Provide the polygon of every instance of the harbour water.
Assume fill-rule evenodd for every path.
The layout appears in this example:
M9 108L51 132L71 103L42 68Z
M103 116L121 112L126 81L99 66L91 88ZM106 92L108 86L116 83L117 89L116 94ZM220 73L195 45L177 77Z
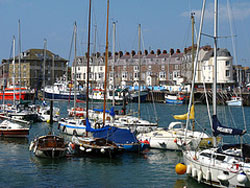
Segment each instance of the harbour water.
M0 187L170 187L181 188L185 186L194 188L205 187L185 175L176 175L175 170L175 165L183 160L181 152L154 150L150 150L144 154L134 154L128 153L114 159L100 158L70 158L54 160L42 159L36 158L33 154L29 152L29 143L35 137L42 135L47 134L50 128L47 123L32 124L28 140L4 139L0 139ZM156 104L156 109L159 120L159 126L163 127L167 127L170 122L174 120L172 115L186 113L187 105L178 105ZM227 109L222 106L218 106L218 115L224 118L223 122L229 122L232 116L235 117L234 121L240 129L244 127L242 116L242 107ZM208 122L206 107L205 105L196 105L196 116L198 120L197 129L205 129L210 130ZM142 116L149 119L149 114L154 115L152 104L144 103L142 106ZM66 116L67 108L67 102L55 101L53 105L61 107L61 117ZM246 121L249 129L250 114L250 107L244 107L244 111L246 116ZM60 134L57 129L57 123L53 123L53 130L56 134ZM133 108L137 109L137 104L133 104ZM226 138L227 142L232 139ZM250 141L248 136L246 142ZM65 137L67 140L71 137Z

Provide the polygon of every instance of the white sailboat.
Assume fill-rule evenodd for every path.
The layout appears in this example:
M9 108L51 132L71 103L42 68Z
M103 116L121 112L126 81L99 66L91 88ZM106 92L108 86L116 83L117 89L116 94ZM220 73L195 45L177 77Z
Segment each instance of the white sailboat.
M217 142L213 141L214 147L209 149L201 150L199 149L195 150L191 150L187 147L183 148L183 154L184 162L187 167L186 174L198 181L199 183L203 183L207 184L211 186L220 187L250 187L250 160L249 162L250 155L249 151L250 145L241 143L239 144L224 144L221 146L217 146ZM214 141L219 134L223 135L240 136L242 142L242 137L246 131L246 130L235 129L224 126L222 126L217 117L216 95L217 87L217 37L217 23L218 15L217 17L218 7L218 0L215 0L214 3L215 3L214 7L215 9L214 13L215 18L214 29L214 72L213 95L213 113L211 127L213 134ZM200 37L202 29L203 19L205 8L205 0L203 2L202 14L199 37L200 42ZM199 41L198 43L197 47L197 51L196 58L197 56L199 47ZM197 58L196 61L197 64Z
M61 119L58 123L58 129L62 132L69 135L83 135L86 131L86 127L84 121L84 119L80 119L80 117L77 117L76 112L77 107L76 106L76 101L77 97L76 92L76 85L75 83L74 85L74 108L75 110L73 112L72 117L66 118L61 118ZM74 29L74 39L75 47L74 64L75 72L76 74L76 39L77 27L75 22ZM76 84L76 75L75 73L74 75L74 80Z

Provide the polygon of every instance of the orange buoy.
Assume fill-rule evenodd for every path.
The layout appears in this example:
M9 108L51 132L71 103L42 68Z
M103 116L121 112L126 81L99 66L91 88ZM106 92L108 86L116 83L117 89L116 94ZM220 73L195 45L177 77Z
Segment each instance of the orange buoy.
M175 143L177 143L177 139L175 137L174 142Z
M186 173L186 168L187 168L185 164L181 163L178 163L175 168L175 170L178 175L182 175Z

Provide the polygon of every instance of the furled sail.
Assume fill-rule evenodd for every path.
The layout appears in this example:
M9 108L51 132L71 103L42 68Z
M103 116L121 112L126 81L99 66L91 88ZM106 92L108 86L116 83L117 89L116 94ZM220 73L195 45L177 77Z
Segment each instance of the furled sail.
M186 114L180 115L174 115L173 117L178 120L187 120L188 114L187 112ZM190 118L188 119L194 119L195 118L194 105L192 105L190 113Z
M214 136L218 136L219 134L226 135L241 135L245 134L246 131L244 130L232 128L224 126L222 126L218 119L216 115L214 115L212 116L213 124L213 132Z

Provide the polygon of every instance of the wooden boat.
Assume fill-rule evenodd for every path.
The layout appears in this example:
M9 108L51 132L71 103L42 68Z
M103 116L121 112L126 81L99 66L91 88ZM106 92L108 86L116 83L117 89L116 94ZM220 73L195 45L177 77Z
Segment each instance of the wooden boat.
M22 138L26 138L29 134L29 128L26 128L17 123L12 122L8 120L4 120L4 121L0 123L0 135L1 137L5 137Z
M114 142L101 138L79 137L73 136L72 138L72 142L69 145L70 148L69 149L73 155L80 156L86 156L91 155L89 156L106 157L112 158L114 157L118 154L122 153L124 149L123 147L117 146Z
M45 136L41 136L33 140L30 145L29 149L31 152L32 150L35 155L35 156L43 158L61 158L66 156L67 148L67 146L65 142L63 137L61 137L53 135L47 135Z

